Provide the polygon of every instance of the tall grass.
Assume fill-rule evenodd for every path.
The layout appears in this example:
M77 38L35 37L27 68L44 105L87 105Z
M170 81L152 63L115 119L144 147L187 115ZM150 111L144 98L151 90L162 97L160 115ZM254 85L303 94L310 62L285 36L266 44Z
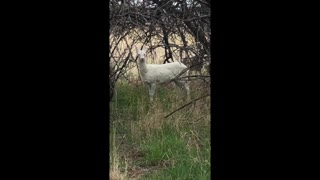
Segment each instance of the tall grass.
M110 169L110 173L119 174L119 179L210 179L210 153L211 149L210 140L210 99L203 99L175 113L167 118L163 117L185 104L183 100L183 91L177 88L173 89L166 87L158 87L154 104L150 107L147 89L143 87L135 87L125 83L119 82L117 85L117 102L112 102L110 108ZM203 92L198 91L192 94L193 97L200 97ZM199 87L198 83L193 87Z
M127 179L127 170L126 165L127 165L126 161L121 161L125 163L125 164L124 168L121 167L119 154L117 153L117 149L118 149L115 142L116 138L116 132L114 129L112 132L112 136L110 136L111 143L110 150L109 159L110 165L109 176L111 180L122 180ZM122 169L124 170L121 170Z

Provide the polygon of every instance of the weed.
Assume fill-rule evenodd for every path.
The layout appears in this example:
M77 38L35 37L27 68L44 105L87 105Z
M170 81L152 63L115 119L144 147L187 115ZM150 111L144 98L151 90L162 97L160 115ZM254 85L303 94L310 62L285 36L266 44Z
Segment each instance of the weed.
M210 154L211 150L210 139L210 99L203 99L175 113L167 118L163 117L185 104L184 103L181 90L177 88L171 90L170 86L159 87L156 93L156 97L153 106L150 106L149 102L147 89L141 86L137 87L123 82L117 84L117 103L111 103L110 112L110 141L112 144L110 147L110 177L129 179L206 179L210 179ZM199 90L193 92L192 97L199 97L208 90L206 89L203 91ZM194 86L200 87L199 83Z

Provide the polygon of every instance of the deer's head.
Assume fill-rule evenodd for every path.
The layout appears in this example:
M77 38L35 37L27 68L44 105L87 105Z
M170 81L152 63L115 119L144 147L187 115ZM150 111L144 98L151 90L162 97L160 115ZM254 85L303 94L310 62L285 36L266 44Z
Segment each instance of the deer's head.
M136 48L137 56L138 56L140 61L144 62L145 60L145 56L147 49L146 47L142 47L144 48L141 50L136 47L134 48Z

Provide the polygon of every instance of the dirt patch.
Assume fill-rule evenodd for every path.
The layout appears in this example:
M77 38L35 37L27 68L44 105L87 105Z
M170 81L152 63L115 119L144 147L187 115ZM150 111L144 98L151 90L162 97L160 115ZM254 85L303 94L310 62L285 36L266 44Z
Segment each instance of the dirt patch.
M138 179L142 176L143 176L147 174L154 173L156 171L163 170L161 169L167 168L173 165L174 165L174 161L170 160L163 160L156 163L154 163L147 165L135 166L133 167L128 169L128 175L130 178L131 179Z
M162 169L167 168L174 165L176 163L172 160L166 160L156 161L152 163L148 163L148 164L144 163L144 158L146 154L147 153L138 148L133 145L128 144L123 142L119 148L120 158L123 160L127 161L128 165L127 172L127 176L130 178L128 179L137 180L143 176L150 173L153 173Z

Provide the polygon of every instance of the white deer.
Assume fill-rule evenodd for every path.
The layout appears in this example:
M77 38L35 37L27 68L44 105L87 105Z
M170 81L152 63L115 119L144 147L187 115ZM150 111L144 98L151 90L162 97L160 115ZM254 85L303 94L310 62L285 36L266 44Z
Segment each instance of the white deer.
M145 54L147 50L145 47L141 50L136 47L135 47L139 58L138 63L141 75L143 80L148 86L149 92L150 102L153 102L153 99L155 92L157 84L161 84L168 83L172 80L175 84L186 92L187 100L190 100L190 89L187 81L175 77L178 75L184 70L187 69L187 66L183 64L178 62L174 62L165 64L147 64Z

